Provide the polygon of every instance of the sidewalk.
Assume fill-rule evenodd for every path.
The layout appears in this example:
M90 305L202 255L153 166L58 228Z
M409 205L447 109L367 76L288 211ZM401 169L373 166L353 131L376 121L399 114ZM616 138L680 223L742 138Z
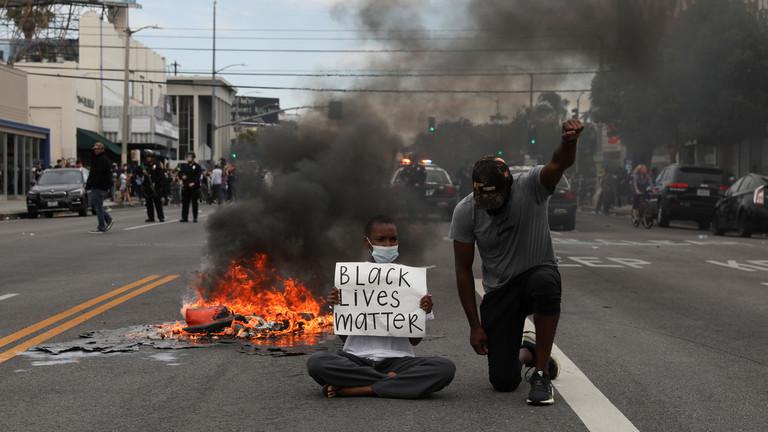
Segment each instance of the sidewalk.
M23 196L21 199L12 199L8 200L4 199L0 199L0 220L15 219L26 215L26 202Z

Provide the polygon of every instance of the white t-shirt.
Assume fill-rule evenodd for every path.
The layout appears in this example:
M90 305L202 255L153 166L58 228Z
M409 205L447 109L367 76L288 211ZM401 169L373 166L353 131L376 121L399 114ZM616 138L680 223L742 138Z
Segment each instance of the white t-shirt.
M211 183L214 185L221 185L222 183L222 171L220 168L216 168L212 171L211 176Z
M408 337L363 336L350 335L347 338L342 350L357 357L375 361L380 361L387 358L415 357L415 353ZM432 312L426 315L426 319L431 320L435 318Z

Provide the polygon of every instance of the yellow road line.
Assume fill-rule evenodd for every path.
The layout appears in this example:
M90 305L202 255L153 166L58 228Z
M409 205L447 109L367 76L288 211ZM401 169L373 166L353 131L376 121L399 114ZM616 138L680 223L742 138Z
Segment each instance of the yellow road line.
M153 289L158 286L165 284L178 278L180 275L169 275L129 293L117 298L75 318L49 330L14 347L4 352L0 353L0 363L4 362L34 346L44 342L92 318L129 300Z
M159 277L159 275L152 275L135 282L130 283L121 287L78 305L58 314L32 325L0 339L0 347L16 341L75 314L88 308L125 292L136 287L151 281Z

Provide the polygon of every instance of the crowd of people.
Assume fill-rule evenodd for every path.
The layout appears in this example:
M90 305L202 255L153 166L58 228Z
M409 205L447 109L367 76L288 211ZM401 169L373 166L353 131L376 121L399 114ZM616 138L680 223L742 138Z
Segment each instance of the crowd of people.
M131 205L135 202L145 206L146 195L144 186L147 174L146 166L133 164L120 166L113 163L112 170L113 185L111 192L114 201L119 205ZM236 172L236 166L218 163L211 169L203 168L201 176L199 202L209 204L236 201L236 190L235 186ZM182 201L183 183L180 171L182 164L172 169L167 162L158 162L162 167L162 187L159 193L164 205L180 205Z
M577 172L571 179L571 186L576 193L579 207L586 208L593 208L596 214L608 214L614 208L630 205L634 206L637 201L637 196L645 194L645 190L657 176L658 168L654 167L650 169L645 164L640 164L630 171L620 167L610 168L601 170L596 177L583 175ZM643 191L638 191L639 186Z

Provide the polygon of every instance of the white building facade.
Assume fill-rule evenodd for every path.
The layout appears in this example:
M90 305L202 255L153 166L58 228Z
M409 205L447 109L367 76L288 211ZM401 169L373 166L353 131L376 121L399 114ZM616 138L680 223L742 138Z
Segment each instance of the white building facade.
M123 9L112 23L103 20L99 14L88 12L80 16L80 34L74 52L42 58L24 58L14 66L28 73L29 110L32 123L46 127L51 131L50 160L88 158L93 139L106 141L108 153L113 161L119 161L119 148L123 138L120 131L123 99L123 77L125 64L125 31L128 9ZM177 146L178 130L175 118L167 109L166 62L164 58L132 38L129 53L129 109L130 127L129 150L153 149L168 152Z

